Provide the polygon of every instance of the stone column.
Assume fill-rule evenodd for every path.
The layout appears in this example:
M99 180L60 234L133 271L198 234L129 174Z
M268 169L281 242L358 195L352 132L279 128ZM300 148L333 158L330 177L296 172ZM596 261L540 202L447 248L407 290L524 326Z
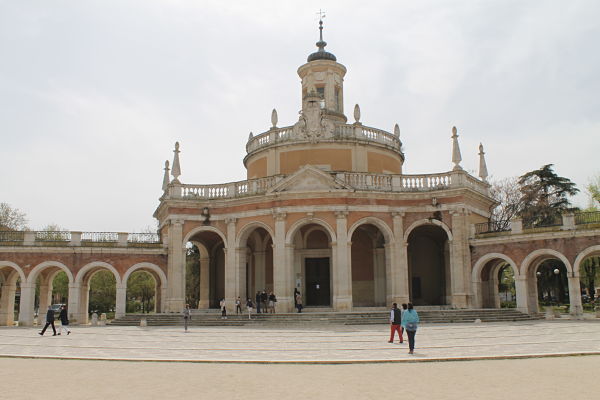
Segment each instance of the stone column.
M14 322L14 307L16 287L16 283L10 284L5 282L1 287L0 306L0 326L12 326Z
M236 291L235 295L233 299L234 302L232 306L235 311L235 299L239 296L244 303L248 295L246 287L247 287L247 272L246 268L247 256L247 251L246 247L237 247L236 250L236 262L237 268L235 272L236 280Z
M48 278L47 274L40 274L39 300L38 315L38 325L44 323L45 314L49 305L51 305L51 297L52 293L51 287L48 282Z
M181 312L184 306L185 298L185 250L183 244L183 220L171 220L168 231L168 239L169 243L168 250L167 290L166 307L166 312Z
M126 315L126 284L116 285L116 299L115 318L120 318Z
M227 230L225 248L224 284L226 307L230 312L235 310L235 299L238 295L238 288L239 278L237 265L238 251L235 246L236 226L236 218L226 218Z
M336 232L337 238L335 247L331 249L335 254L332 273L333 277L333 306L336 311L350 311L352 308L352 288L350 248L348 239L347 224L347 218L348 212L341 211L335 213L336 217Z
M373 263L374 269L373 273L374 275L374 299L375 305L381 306L386 304L386 256L386 252L389 252L391 247L387 243L385 248L375 248L374 251Z
M200 296L199 300L198 309L207 309L211 306L209 305L210 269L210 257L200 257Z
M89 319L89 298L90 286L89 281L87 285L81 285L79 291L78 290L79 296L79 318L77 318L77 324L87 324ZM69 310L69 315L72 312Z
M275 228L273 240L273 270L274 292L277 297L277 308L278 312L291 312L294 304L292 297L293 293L292 262L286 249L285 237L286 231L285 221L286 219L286 214L281 212L277 212L273 214L275 224Z
M407 244L404 240L403 218L404 212L392 212L393 222L393 237L392 242L389 247L391 255L389 266L386 270L388 279L387 280L386 302L388 305L394 302L400 304L409 302L409 281Z
M468 248L468 223L466 213L455 211L451 212L453 239L450 243L450 274L452 293L450 293L451 303L455 308L467 308L469 304L469 294L468 287L471 269L470 256Z
M515 276L516 307L517 310L526 313L535 312L535 310L529 310L528 293L528 286L526 277L522 276Z
M89 284L81 286L79 283L69 283L68 294L68 316L70 323L74 324L78 324L82 321L86 321L87 317L86 307L81 304L80 290L85 289L87 294L89 294ZM85 299L87 306L87 295Z
M574 316L579 317L583 315L583 308L582 304L581 293L580 278L577 276L568 276L568 283L570 306L570 314Z
M19 326L33 326L34 310L35 288L35 283L25 283L21 282L21 286L20 287L21 291L19 311ZM41 318L45 320L45 314L46 310L40 310Z

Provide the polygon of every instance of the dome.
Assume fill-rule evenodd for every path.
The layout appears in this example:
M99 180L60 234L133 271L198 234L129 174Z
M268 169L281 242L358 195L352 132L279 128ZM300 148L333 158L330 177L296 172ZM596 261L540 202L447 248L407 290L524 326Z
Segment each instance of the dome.
M337 61L335 55L331 53L324 50L325 45L326 47L326 42L322 41L320 41L315 44L319 47L318 51L313 53L308 56L307 61L308 62L319 60L326 60Z

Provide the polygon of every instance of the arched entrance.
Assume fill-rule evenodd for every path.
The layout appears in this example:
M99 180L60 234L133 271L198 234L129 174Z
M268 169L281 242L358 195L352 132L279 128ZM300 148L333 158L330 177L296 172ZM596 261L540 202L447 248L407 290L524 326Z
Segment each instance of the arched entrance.
M593 312L596 305L600 303L600 245L592 246L582 251L576 258L574 265L575 276L579 278L579 285L581 297L580 300L583 312ZM575 299L571 298L571 304L573 304Z
M212 308L218 308L220 300L225 297L225 247L223 239L219 234L211 230L201 230L201 231L191 234L185 246L189 249L194 245L198 250L198 263L188 265L192 268L198 268L198 279L199 289L197 307L201 309ZM186 298L192 297L190 293L186 293ZM197 305L190 305L194 307ZM191 286L186 284L187 287Z
M351 239L352 294L353 307L364 307L385 306L386 302L386 264L385 241L384 236L378 227L372 224L364 224L357 227L352 234Z
M476 307L487 308L499 308L503 307L516 308L516 294L515 277L518 272L514 263L510 258L502 254L494 253L485 256L476 263L473 270L474 277L473 282L476 299L475 302Z
M79 285L80 291L79 299L80 305L80 322L84 324L88 323L90 314L95 313L100 314L105 313L110 315L116 311L117 293L117 286L121 284L120 277L117 271L112 265L102 262L93 262L83 267L76 276L76 281Z
M324 226L314 223L309 223L298 228L293 237L292 241L294 248L294 269L296 278L295 287L299 290L303 297L304 306L309 307L331 307L332 303L332 259L331 238L328 231Z
M450 282L449 243L446 231L440 226L433 224L424 224L413 229L408 236L408 252L409 290L411 301L416 305L448 305L451 293Z
M240 235L238 246L240 250L239 264L240 276L246 277L245 282L240 282L239 295L242 299L250 297L254 301L256 292L259 291L273 292L274 288L273 242L271 234L267 229L267 227L253 224L243 229Z
M18 312L20 292L20 283L24 281L24 277L23 273L17 265L12 263L0 263L0 326L12 326L15 321L15 313Z
M541 307L566 310L570 307L569 283L569 276L571 273L571 267L566 258L560 253L553 250L541 249L533 252L526 257L523 263L523 268L527 281L527 297L528 309L530 313L534 313L539 312Z
M45 261L35 266L28 276L28 284L35 290L26 291L22 291L22 295L20 300L27 304L32 305L34 310L37 310L38 318L38 325L42 324L44 317L49 306L53 304L63 304L67 305L67 311L71 317L72 311L69 306L69 288L73 284L74 280L72 273L64 264L56 261ZM30 295L29 299L22 298ZM30 321L23 321L26 325ZM73 304L76 309L78 304Z

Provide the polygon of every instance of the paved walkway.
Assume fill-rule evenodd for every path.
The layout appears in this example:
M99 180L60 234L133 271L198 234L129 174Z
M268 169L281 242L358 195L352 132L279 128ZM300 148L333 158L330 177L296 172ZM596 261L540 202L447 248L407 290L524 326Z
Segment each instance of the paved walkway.
M246 362L271 363L360 363L492 359L574 355L600 354L600 321L563 321L558 320L508 323L458 324L438 324L422 325L417 333L415 355L408 355L407 341L403 344L388 344L389 325L350 326L334 325L275 327L192 327L187 334L177 327L71 327L73 334L52 337L47 331L44 337L38 336L38 328L0 328L0 357L52 358L69 359L153 361L174 361L240 363Z

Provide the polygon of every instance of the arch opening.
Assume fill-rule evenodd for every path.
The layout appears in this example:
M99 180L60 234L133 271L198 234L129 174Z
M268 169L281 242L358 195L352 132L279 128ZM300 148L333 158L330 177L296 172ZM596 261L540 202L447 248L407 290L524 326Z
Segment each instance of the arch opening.
M225 245L222 236L211 230L204 230L192 234L185 245L185 258L186 262L185 277L185 296L186 302L192 308L206 309L209 308L218 308L220 299L225 298Z
M414 305L449 305L451 292L450 281L450 264L448 235L442 227L432 224L424 224L413 229L408 236L408 259L409 281L409 295Z
M145 313L156 312L160 306L159 295L159 285L160 279L156 275L154 271L144 268L140 268L130 274L126 281L127 286L126 295L126 313Z
M386 258L385 239L383 234L377 226L367 223L357 227L352 234L351 243L352 299L354 307L368 307L385 306L386 302Z

